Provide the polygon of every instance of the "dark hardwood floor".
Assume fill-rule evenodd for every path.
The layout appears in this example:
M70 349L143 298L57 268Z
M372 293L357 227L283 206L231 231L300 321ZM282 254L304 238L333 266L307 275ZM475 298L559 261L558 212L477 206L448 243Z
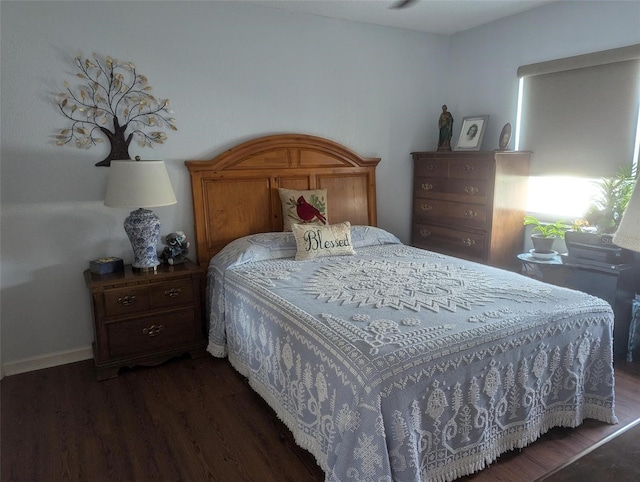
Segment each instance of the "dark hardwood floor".
M294 444L290 433L269 408L231 367L227 361L207 357L194 360L176 360L158 367L128 370L115 379L96 382L92 360L8 377L1 381L1 478L3 482L46 481L234 481L322 481L323 475L311 455ZM488 468L463 480L484 481L532 481L542 478L640 417L640 364L616 363L616 410L621 423L615 426L589 421L576 430L554 429L537 442L519 452L506 454Z

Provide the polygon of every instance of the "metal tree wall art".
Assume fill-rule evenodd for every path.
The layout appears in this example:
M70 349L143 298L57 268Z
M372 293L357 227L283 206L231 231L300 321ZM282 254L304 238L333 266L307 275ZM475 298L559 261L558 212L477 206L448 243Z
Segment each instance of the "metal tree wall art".
M112 147L109 155L95 166L109 166L112 159L130 159L128 149L133 137L143 147L163 143L167 138L166 134L161 130L164 126L176 132L175 119L170 116L169 99L158 99L150 93L152 89L144 75L138 74L134 64L113 59L109 56L101 57L94 53L92 58L84 58L80 55L74 59L78 71L75 75L82 80L80 85L73 87L66 80L64 84L66 91L56 95L56 102L62 114L71 122L71 126L61 130L56 137L58 146L74 142L78 148L88 149L107 138Z

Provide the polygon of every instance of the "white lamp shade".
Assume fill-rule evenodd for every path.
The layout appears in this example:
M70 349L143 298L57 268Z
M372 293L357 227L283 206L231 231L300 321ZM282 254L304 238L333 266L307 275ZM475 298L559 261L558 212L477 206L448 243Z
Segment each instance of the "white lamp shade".
M637 180L635 187L619 226L613 238L613 243L621 247L638 252L640 252L640 190Z
M104 205L111 207L144 208L164 206L176 204L177 202L164 161L152 160L113 160L110 166Z

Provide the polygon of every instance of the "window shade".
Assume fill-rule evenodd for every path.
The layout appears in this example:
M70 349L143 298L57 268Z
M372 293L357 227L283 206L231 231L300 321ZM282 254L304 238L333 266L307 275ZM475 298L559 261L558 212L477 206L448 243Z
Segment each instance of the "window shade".
M615 176L622 166L629 166L632 162L640 99L640 44L618 49L524 66L518 69L518 75L523 78L521 141L519 149L534 151L531 166L531 176L570 176L594 178Z

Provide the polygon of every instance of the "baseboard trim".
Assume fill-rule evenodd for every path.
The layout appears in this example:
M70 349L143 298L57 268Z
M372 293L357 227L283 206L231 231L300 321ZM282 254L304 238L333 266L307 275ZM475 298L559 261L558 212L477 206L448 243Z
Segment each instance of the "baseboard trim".
M9 376L28 372L86 360L93 358L92 346L88 347L51 353L48 354L5 363L2 366L2 376Z

